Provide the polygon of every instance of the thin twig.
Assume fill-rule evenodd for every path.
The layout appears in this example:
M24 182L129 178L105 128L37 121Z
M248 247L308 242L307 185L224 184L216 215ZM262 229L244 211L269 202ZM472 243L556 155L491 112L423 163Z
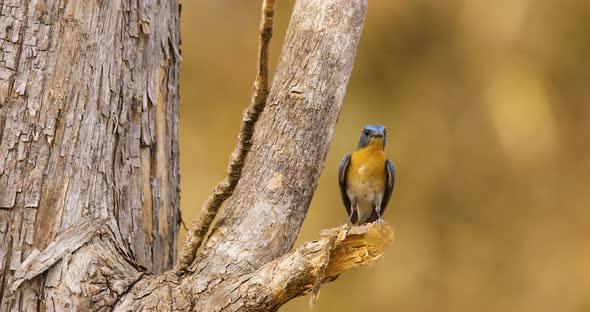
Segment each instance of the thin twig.
M275 8L275 0L263 0L260 28L260 38L258 62L256 79L253 85L253 90L249 107L244 112L237 144L230 158L227 177L215 187L214 191L203 204L200 214L194 219L186 237L185 243L176 268L179 273L185 271L195 259L198 248L202 245L204 238L208 231L223 202L232 195L241 176L245 159L252 145L251 140L253 136L255 124L265 107L269 91L268 84L268 49L273 29L273 20Z

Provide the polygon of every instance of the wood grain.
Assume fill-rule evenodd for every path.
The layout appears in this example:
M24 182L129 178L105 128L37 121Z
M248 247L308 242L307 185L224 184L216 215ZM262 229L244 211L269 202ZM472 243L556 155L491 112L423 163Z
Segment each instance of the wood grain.
M33 250L44 250L55 237L86 216L107 218L117 227L120 245L134 262L157 274L172 267L175 259L179 210L178 136L179 8L177 1L98 1L18 0L0 2L0 289L5 290L14 282L16 271ZM48 283L64 284L64 280L59 278L62 267L59 263L40 276L22 283L12 301L0 290L0 311L67 310L66 306L57 304L56 286ZM74 295L69 307L77 301Z

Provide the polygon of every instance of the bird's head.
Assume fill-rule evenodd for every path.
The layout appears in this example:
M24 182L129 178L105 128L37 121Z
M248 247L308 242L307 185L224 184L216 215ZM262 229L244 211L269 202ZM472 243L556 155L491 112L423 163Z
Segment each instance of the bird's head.
M357 147L357 150L370 146L380 147L382 150L385 146L386 140L386 128L382 125L369 125L365 126L361 135L359 143Z

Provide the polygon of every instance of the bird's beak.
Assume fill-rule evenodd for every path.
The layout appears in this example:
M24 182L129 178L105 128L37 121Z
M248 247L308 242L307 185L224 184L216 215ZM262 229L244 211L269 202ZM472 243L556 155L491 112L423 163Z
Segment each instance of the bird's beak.
M383 132L375 132L374 134L373 132L373 137L378 138L383 138L385 136Z

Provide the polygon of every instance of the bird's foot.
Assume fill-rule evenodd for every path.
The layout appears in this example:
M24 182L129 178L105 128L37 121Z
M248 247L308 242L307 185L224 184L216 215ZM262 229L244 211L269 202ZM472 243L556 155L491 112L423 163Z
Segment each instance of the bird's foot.
M383 236L383 228L382 223L383 225L383 221L380 217L377 222L378 222L379 227L381 236Z
M347 221L347 223L346 227L349 228L352 226L352 216L354 212L355 211L351 211L351 212Z

